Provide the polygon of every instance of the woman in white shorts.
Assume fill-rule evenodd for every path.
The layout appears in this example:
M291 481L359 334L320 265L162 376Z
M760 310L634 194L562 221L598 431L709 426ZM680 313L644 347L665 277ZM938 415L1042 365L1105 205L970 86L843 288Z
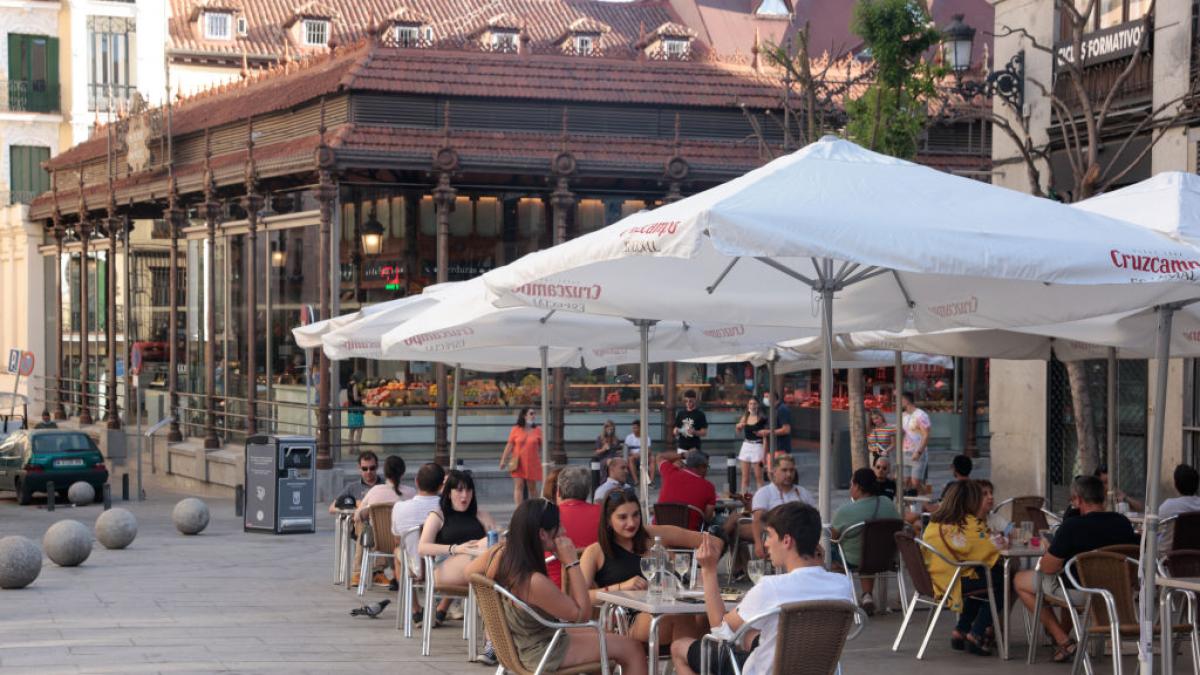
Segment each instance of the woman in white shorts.
M768 420L764 415L760 414L759 403L755 398L749 398L746 410L737 423L734 428L743 434L744 439L738 457L741 471L740 486L740 492L745 495L750 493L748 488L750 475L753 472L755 483L755 492L762 486L763 481L761 464L765 456L764 445L764 437L768 432L767 428Z

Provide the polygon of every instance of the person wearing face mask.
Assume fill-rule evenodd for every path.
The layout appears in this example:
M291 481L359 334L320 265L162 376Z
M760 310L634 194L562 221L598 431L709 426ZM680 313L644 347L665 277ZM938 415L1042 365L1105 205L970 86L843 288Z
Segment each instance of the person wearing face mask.
M514 504L520 505L526 494L533 496L538 495L538 483L544 478L541 457L542 430L535 423L536 414L533 408L522 408L510 433L499 463L501 469L508 469L513 480ZM513 461L509 464L510 454Z

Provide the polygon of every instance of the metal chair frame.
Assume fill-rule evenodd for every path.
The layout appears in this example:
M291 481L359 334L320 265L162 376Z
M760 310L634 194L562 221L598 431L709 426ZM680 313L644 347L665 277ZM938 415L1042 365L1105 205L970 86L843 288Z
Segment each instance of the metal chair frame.
M1045 575L1040 571L1040 559L1034 568L1036 593L1032 617L1026 616L1025 622L1026 634L1028 644L1027 665L1033 665L1036 660L1036 650L1042 640L1040 614L1045 604L1045 597L1042 586L1042 579ZM1068 587L1061 573L1052 575L1062 591L1062 606L1067 610L1072 622L1072 628L1075 634L1077 644L1082 644L1080 624L1078 618L1078 611L1085 608L1076 607L1071 601ZM1088 675L1092 673L1090 661L1085 664L1085 669Z
M417 587L423 587L424 582L422 577L418 574L423 569L418 560L411 559L406 545L410 537L419 536L422 526L417 525L402 532L399 537L396 553L400 556L401 566L397 603L400 609L397 616L396 630L400 630L403 626L404 637L411 638L413 630L413 606Z
M600 623L595 620L578 623L549 621L523 601L518 598L507 589L487 578L493 589L502 597L532 617L542 625L555 631L535 671L535 675L543 673L547 659L566 630L584 628L597 630L600 652L601 675L609 675L607 648L604 632ZM482 575L473 575L469 583L473 595L475 584L482 583L474 578ZM497 672L505 672L502 665Z
M436 600L440 598L460 598L464 600L463 638L468 641L468 657L472 662L476 657L477 617L473 588L468 585L468 593L464 596L439 590L435 582L435 563L434 556L422 556L424 571L423 589L425 597L424 601L422 627L422 656L430 656L432 631L436 608Z
M934 607L927 625L926 631L917 655L918 660L922 659L939 617L953 590L958 583L964 571L973 568L978 568L986 578L990 578L990 567L982 561L953 561L945 557L932 546L919 538L913 536L913 540L920 547L936 556L947 564L955 568L955 572L939 598L924 598L915 588L911 600L906 606L904 618L892 650L897 651L918 604ZM986 585L989 607L993 617L993 625L1000 625L992 583Z
M733 670L733 675L741 675L741 668L733 657L733 648L737 645L742 643L750 630L756 630L759 624L769 618L779 616L785 607L782 605L747 619L741 627L728 638L722 638L710 633L706 634L702 637L701 656L701 668L700 675L711 675L712 667L709 649L705 646L710 643L716 643L718 656L724 656L726 649L729 653L729 660ZM865 629L868 618L863 610L856 605L852 605L855 616L851 629L846 638L847 642L853 640ZM840 660L836 672L841 673Z
M998 503L991 509L990 514L996 514L1004 507L1017 501L1018 500L1036 498L1041 500L1038 508L1044 507L1045 503L1045 498L1038 495L1023 495L1008 498ZM1010 518L1010 522L1023 522L1028 520L1026 513L1017 514L1013 508L1012 518Z
M1200 673L1200 628L1197 621L1197 596L1195 592L1181 589L1171 589L1161 588L1160 593L1160 625L1167 626L1169 621L1173 622L1171 610L1171 598L1178 596L1184 598L1184 608L1187 621L1191 626L1191 647L1194 672ZM1169 673L1173 672L1173 664L1174 650L1168 646L1162 651L1164 662L1164 672ZM1160 559L1156 562L1159 576L1172 577L1167 568L1165 559Z

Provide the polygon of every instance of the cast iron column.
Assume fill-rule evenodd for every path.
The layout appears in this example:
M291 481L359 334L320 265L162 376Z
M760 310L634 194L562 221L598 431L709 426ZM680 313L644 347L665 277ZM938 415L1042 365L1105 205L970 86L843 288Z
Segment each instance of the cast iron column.
M91 232L91 225L86 219L86 211L81 209L78 231L81 243L80 265L81 269L80 282L80 320L80 349L81 359L79 380L80 390L80 401L79 424L88 426L94 422L90 410L88 385L89 373L89 312L88 301L89 289L88 270L89 240Z
M56 257L54 266L55 294L55 326L57 350L55 385L55 404L53 410L54 419L61 420L66 418L62 392L64 364L66 360L66 353L63 336L62 266L63 244L65 229L61 222L60 212L56 209L53 215L53 230L56 247Z
M257 276L258 272L257 255L258 214L264 203L263 197L257 193L257 175L253 155L254 142L253 135L253 118L248 125L247 144L248 154L245 171L245 186L246 194L243 200L243 206L247 212L248 229L246 251L246 314L245 321L247 341L246 350L247 392L246 432L247 436L257 435L257 356L256 352L257 338Z
M450 173L442 172L439 176L437 187L433 191L433 197L436 210L436 281L442 283L448 281L449 255L449 215L454 210L457 192L450 184ZM435 366L435 377L437 384L435 418L435 462L444 466L448 465L449 459L447 431L447 385L446 368L444 364L438 362Z
M566 396L566 371L562 368L554 368L553 400L556 419L553 429L553 440L551 448L551 460L553 464L560 466L568 464L565 449ZM557 245L565 242L567 238L567 214L575 206L575 196L569 189L568 179L561 174L557 179L556 188L551 195L553 231L553 244ZM572 162L569 166L574 167Z
M111 429L120 429L121 425L116 392L117 388L116 319L115 264L117 253L117 232L119 220L116 215L116 206L111 193L105 223L108 239L108 254L106 268L106 334L108 358L108 371L107 375L108 389L106 397L107 408L106 417L106 428Z
M216 364L216 315L215 311L217 278L216 274L215 243L217 224L220 215L221 205L217 198L211 170L208 166L212 150L206 146L203 207L207 229L205 244L206 279L204 337L206 431L205 429L204 448L213 449L220 447L221 442L217 435L216 388L215 368Z
M169 179L168 196L168 205L163 215L170 235L168 277L169 308L167 333L169 370L168 375L168 414L171 418L168 436L168 442L180 442L182 438L179 421L180 419L177 376L179 360L178 347L179 324L178 307L178 265L180 224L184 215L178 204L178 194L173 174Z
M319 181L316 193L320 209L319 240L319 320L329 320L331 309L331 283L330 276L331 264L331 225L334 207L338 192L330 171L332 159L327 153L327 148L322 147L320 160ZM319 352L318 385L318 426L317 469L333 469L333 461L330 442L331 371L329 359L322 348Z

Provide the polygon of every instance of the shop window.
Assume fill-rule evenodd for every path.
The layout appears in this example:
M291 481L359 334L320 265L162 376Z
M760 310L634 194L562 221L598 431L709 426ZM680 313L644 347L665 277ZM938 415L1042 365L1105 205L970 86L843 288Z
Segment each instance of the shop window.
M545 230L546 225L545 204L540 198L522 198L518 204L518 231L521 237L530 238L538 238Z
M485 237L496 237L500 235L502 222L502 203L496 197L479 197L475 205L475 231L478 236Z
M578 234L582 234L602 228L605 224L605 209L604 202L599 199L580 199L577 205L576 216L576 223Z
M623 218L630 216L639 211L647 208L647 203L640 200L624 200L620 206L620 217Z
M426 236L436 236L436 211L432 196L427 195L422 198L420 205L420 234Z
M465 196L458 196L455 201L455 208L449 215L449 235L455 237L467 237L471 235L473 230L473 205L471 199Z

